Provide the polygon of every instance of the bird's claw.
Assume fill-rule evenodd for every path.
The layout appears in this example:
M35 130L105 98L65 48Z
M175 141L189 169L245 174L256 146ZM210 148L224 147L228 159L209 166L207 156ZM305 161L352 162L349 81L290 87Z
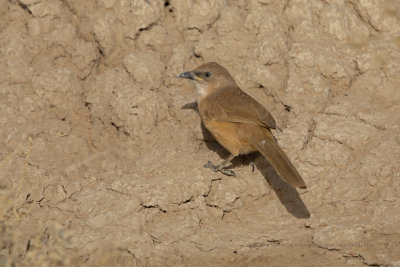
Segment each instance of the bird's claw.
M203 166L210 169L216 172L220 172L228 176L236 176L235 172L233 170L220 168L218 167L220 166L214 165L209 161Z
M228 176L236 176L235 172L233 170L227 169L220 169L219 171L224 174Z
M217 165L213 165L209 160L204 166L206 168L208 168L215 171L218 171L218 167Z
M251 163L250 162L252 169L253 174L255 170L255 164L252 160Z

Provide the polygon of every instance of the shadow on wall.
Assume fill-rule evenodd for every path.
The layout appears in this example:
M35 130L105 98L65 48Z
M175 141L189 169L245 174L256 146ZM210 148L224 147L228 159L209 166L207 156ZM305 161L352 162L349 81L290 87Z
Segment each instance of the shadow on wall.
M256 160L255 164L256 164L258 170L262 173L269 184L273 189L281 202L289 213L290 213L297 218L310 218L310 213L305 205L296 189L288 184L283 180L280 177L275 170L265 158L260 155Z
M289 185L283 180L280 177L268 161L257 152L243 156L239 156L232 160L232 164L225 167L231 169L239 166L248 165L252 162L255 162L255 165L275 192L281 202L289 213L290 213L297 218L305 219L310 217L310 213L305 205L296 189ZM212 136L202 123L201 127L207 148L217 153L222 159L226 159L229 155L229 152L224 149ZM198 112L197 102L193 102L184 105L181 109L192 109ZM214 164L218 164L221 162L214 162Z

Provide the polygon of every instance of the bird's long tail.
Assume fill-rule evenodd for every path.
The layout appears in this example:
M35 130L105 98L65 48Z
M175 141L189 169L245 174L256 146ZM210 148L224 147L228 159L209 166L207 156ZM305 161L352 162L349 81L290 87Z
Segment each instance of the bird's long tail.
M257 131L250 131L250 141L265 158L270 162L277 172L286 182L294 187L306 188L305 183L301 176L277 142L273 136L269 129L258 127Z

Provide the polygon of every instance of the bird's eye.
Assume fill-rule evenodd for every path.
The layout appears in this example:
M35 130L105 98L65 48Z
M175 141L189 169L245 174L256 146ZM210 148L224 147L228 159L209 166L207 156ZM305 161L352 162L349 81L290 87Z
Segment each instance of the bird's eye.
M205 75L207 78L210 78L212 74L210 72L206 72Z

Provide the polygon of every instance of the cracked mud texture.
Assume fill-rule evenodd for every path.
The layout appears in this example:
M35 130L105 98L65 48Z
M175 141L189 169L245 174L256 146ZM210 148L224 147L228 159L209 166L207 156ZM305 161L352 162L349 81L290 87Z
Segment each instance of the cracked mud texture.
M400 2L371 0L279 1L264 0L234 1L79 0L0 0L0 266L35 266L77 265L92 266L180 266L197 265L220 266L232 264L240 266L299 265L307 266L340 265L400 266L400 260ZM284 132L273 132L304 178L309 189L296 190L286 185L264 159L255 156L255 173L251 167L251 158L242 157L232 161L237 177L227 177L202 167L209 160L216 163L228 155L201 126L195 103L197 94L190 83L177 79L175 75L209 61L217 61L230 71L241 87L269 109Z

